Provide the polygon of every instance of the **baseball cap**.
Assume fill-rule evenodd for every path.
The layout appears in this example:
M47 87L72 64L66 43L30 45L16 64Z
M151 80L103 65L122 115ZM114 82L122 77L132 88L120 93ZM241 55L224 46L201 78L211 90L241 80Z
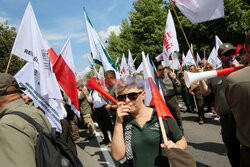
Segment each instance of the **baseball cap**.
M15 78L11 75L7 73L0 73L0 96L2 96L14 93L18 93L20 91L19 86ZM8 91L7 93L7 89L11 86L15 86L17 89L12 91Z
M224 43L221 45L220 46L218 50L218 55L222 55L231 50L236 50L236 49L232 44L228 43Z

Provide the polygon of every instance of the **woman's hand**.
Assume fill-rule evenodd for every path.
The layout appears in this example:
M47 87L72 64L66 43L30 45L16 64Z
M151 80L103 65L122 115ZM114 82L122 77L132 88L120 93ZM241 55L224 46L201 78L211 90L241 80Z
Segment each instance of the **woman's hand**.
M169 140L163 144L161 144L161 148L165 149L166 148L170 149L171 148L177 148L176 144L172 141L170 140Z
M118 106L116 116L116 123L118 123L122 124L123 122L123 120L124 116L128 116L131 108L129 108L131 107L127 105L126 106L124 102L118 102Z

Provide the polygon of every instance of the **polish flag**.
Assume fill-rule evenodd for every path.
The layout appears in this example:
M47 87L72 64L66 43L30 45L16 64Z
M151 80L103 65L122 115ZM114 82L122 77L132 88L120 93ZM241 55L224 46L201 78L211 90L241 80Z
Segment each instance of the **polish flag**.
M57 57L56 59L56 54L51 47L48 50L49 56L51 60L53 67L54 72L56 76L57 80L59 84L63 90L67 95L69 99L68 103L71 105L71 109L74 111L77 116L80 116L79 108L79 104L78 97L76 81L74 68L74 64L73 60L71 47L70 42L69 38L65 44L61 52Z
M145 77L146 75L149 82L149 85L151 90L152 98L157 114L157 116L163 118L168 117L172 117L170 118L174 119L170 111L166 105L166 104L152 76L151 71L149 68L149 65L144 52L142 52L142 55L145 72L144 75Z

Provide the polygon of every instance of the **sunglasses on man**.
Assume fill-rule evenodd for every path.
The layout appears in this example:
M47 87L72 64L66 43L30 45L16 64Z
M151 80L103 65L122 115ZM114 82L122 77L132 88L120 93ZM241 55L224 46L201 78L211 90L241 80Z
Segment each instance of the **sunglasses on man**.
M163 71L168 68L166 67L162 68L157 70L159 71Z
M222 55L226 57L232 55L236 54L235 53L235 50L230 50L228 51L223 54Z
M125 102L127 98L131 101L135 101L137 98L142 92L133 92L131 93L120 95L117 97L118 101Z

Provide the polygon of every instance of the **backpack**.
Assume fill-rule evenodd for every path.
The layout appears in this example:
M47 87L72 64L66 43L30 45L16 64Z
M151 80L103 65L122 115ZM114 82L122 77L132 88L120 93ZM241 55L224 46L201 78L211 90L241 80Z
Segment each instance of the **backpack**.
M17 115L21 117L35 127L38 133L39 133L35 147L35 151L36 163L37 167L83 167L83 166L78 158L69 147L67 143L62 140L58 138L56 138L56 130L55 128L51 128L51 133L47 133L43 131L43 127L39 124L32 118L26 114L21 112L14 111L14 112L3 114L5 115L9 114L13 114Z

